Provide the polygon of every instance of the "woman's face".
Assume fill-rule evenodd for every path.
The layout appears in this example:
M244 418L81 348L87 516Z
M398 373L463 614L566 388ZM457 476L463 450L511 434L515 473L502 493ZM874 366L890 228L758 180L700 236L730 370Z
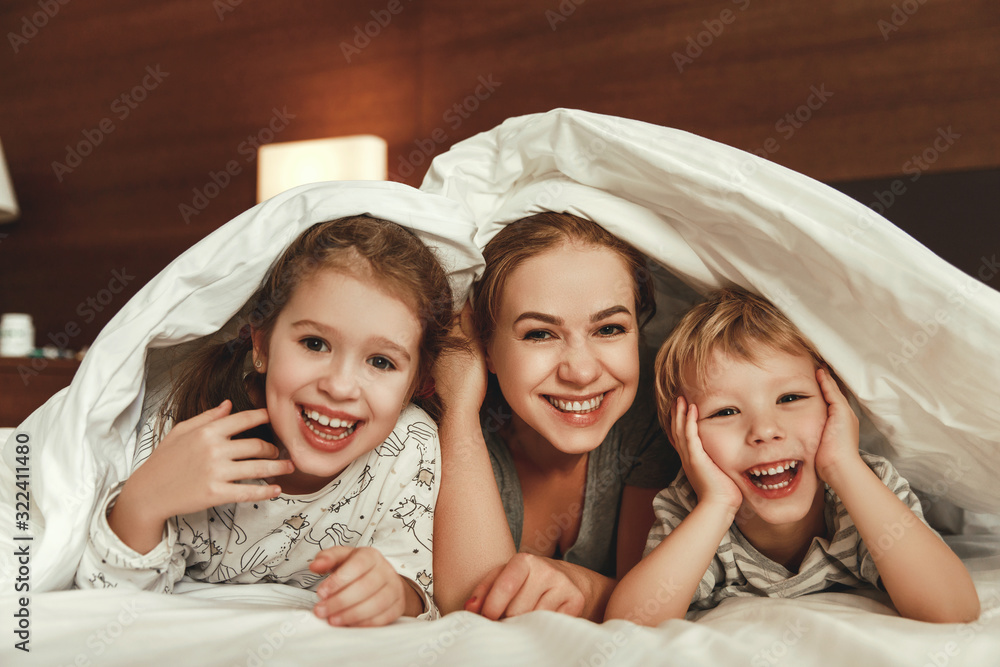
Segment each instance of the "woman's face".
M634 281L621 257L606 247L565 243L524 261L510 274L501 297L496 329L486 352L489 369L496 374L503 394L515 415L558 450L567 453L582 453L594 450L634 401L639 377L638 324L635 310Z

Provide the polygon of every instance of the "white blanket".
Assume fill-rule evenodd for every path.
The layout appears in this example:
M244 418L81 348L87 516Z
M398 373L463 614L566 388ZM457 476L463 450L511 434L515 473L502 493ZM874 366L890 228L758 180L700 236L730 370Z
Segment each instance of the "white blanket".
M96 494L125 475L135 441L135 428L156 383L146 369L161 350L222 328L248 298L277 252L310 223L363 211L407 225L441 249L461 296L482 262L470 240L481 246L505 223L541 209L564 210L591 217L674 272L659 272L661 318L649 337L655 342L697 292L731 281L756 289L776 301L811 338L844 378L873 422L869 447L890 458L916 486L964 507L995 514L999 510L1000 412L1000 295L954 269L866 208L810 179L737 150L675 130L582 112L562 110L515 119L457 145L435 161L422 189L446 196L433 198L392 184L325 184L293 190L246 212L182 255L132 299L102 332L73 382L20 426L31 439L31 522L29 531L14 531L13 440L3 449L0 617L7 619L0 664L79 665L540 664L724 664L995 665L1000 651L1000 551L996 534L966 535L949 541L973 572L985 611L974 624L937 626L901 619L875 599L831 592L792 600L733 599L694 622L675 620L649 630L621 620L601 625L543 611L495 624L462 611L431 623L402 621L384 629L334 630L310 616L310 593L273 585L197 587L173 596L123 591L58 591L70 584ZM15 534L31 534L30 655L14 648L20 603L11 589L20 564L11 558Z
M847 384L884 439L871 432L867 448L890 459L911 484L932 495L981 512L1000 513L1000 321L1000 293L954 268L867 207L823 184L751 154L684 132L639 122L573 110L560 110L515 118L459 144L434 160L421 189L445 195L468 206L479 226L476 241L482 247L504 224L542 210L568 211L590 218L641 250L699 292L735 282L769 297L803 330Z

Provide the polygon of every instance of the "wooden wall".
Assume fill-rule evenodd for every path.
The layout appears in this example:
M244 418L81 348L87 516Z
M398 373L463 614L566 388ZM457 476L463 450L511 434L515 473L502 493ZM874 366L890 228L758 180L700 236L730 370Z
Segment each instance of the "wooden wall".
M563 0L535 1L381 0L358 2L252 2L248 0L161 0L153 4L121 0L0 1L0 23L7 38L0 48L0 136L24 214L16 224L0 227L0 312L25 311L35 316L39 344L70 327L72 348L89 342L127 298L185 248L254 203L256 170L253 141L284 141L363 133L380 134L390 143L390 170L398 180L418 185L431 155L511 116L570 106L678 127L745 149L766 152L774 161L828 182L899 175L948 128L961 136L927 166L930 173L1000 167L1000 5L993 0L848 0L809 4L794 0ZM1000 248L994 217L985 227L962 228L963 220L942 221L979 246ZM195 198L233 160L240 169L212 200ZM202 207L197 215L183 215L181 206Z

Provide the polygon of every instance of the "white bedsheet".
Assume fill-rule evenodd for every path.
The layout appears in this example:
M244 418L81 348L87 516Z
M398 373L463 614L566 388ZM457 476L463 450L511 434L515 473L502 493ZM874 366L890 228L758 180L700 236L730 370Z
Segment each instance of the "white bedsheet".
M555 664L816 665L1000 665L1000 540L994 532L1000 499L1000 295L948 265L868 209L815 181L734 149L675 130L582 112L560 111L515 119L457 145L435 161L422 189L445 196L428 198L402 186L387 184L325 184L286 193L238 217L180 257L130 301L101 334L72 384L20 426L32 443L32 542L29 655L15 649L18 602L11 588L19 567L13 554L13 452L9 442L3 451L0 542L0 618L5 619L0 665L68 665ZM146 355L219 329L249 296L276 253L310 222L365 211L409 225L442 250L456 280L458 298L482 263L470 239L482 246L504 223L544 208L588 215L673 271L659 272L661 316L650 337L663 336L675 315L702 290L732 281L769 295L810 336L843 377L871 419L866 446L890 458L938 507L953 504L981 512L970 534L949 539L973 573L985 612L974 624L938 626L901 619L877 601L855 595L827 593L791 600L733 599L695 621L670 621L653 630L618 621L600 625L542 611L495 624L462 611L431 623L402 621L387 628L362 630L331 629L310 616L311 594L271 585L196 587L174 596L122 591L61 591L71 580L96 493L124 476L145 399L155 383L144 374Z

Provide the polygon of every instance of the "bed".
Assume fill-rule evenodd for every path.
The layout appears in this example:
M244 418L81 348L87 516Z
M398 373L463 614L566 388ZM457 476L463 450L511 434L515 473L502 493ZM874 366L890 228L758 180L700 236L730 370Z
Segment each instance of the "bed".
M396 664L723 664L1000 665L1000 346L1000 294L958 271L870 210L819 183L744 152L677 130L569 109L515 118L436 157L419 193L398 184L333 183L305 186L260 204L194 246L140 291L102 332L70 387L56 395L16 430L2 434L4 528L0 532L7 640L0 646L0 664L66 665L201 664L211 665ZM932 625L901 619L878 594L823 593L796 599L732 599L692 621L669 621L650 629L619 620L600 624L543 611L495 623L463 611L429 623L404 620L384 629L331 629L310 615L311 593L276 585L224 586L182 584L174 596L121 590L69 590L82 541L81 527L100 490L122 478L134 447L136 426L160 398L167 353L239 320L239 309L275 252L312 221L364 210L408 225L441 251L461 297L481 266L477 251L505 223L544 209L564 210L591 218L647 253L658 288L659 317L645 335L652 345L664 336L682 310L707 290L726 283L742 284L773 299L816 344L851 390L863 420L863 447L888 457L922 494L929 517L970 569L983 605L981 619L966 625ZM21 531L14 522L18 433L30 443L30 525ZM15 590L23 560L11 555L28 545L29 592ZM16 648L25 636L30 654Z

